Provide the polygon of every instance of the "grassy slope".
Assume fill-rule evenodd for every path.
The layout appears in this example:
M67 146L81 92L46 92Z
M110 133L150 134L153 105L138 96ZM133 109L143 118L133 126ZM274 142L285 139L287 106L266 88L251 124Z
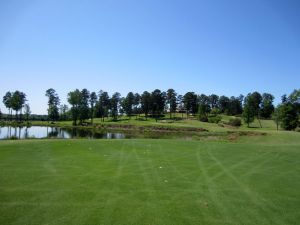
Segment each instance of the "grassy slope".
M174 140L46 140L4 141L0 142L0 224L39 224L74 224L78 225L109 224L173 224L245 224L273 224L282 225L297 224L300 220L299 210L300 206L300 150L300 134L288 132L274 133L264 137L245 137L235 143L225 142L210 142Z
M150 118L146 121L142 115L138 120L133 116L130 120L127 116L120 117L118 121L114 122L109 119L105 118L103 123L101 119L95 118L94 121L94 125L126 125L141 126L145 127L150 126L161 126L178 128L182 127L203 128L209 131L214 132L239 131L237 130L246 131L264 131L262 132L272 131L276 130L276 125L273 120L261 120L262 127L264 128L260 128L258 121L256 120L252 123L249 129L245 123L239 128L228 126L223 127L217 124L201 122L196 119L191 117L187 120L185 115L183 120L178 120L174 121L169 119L169 115L165 115L165 119L159 120L157 123L154 118ZM54 126L72 126L72 121L62 121L54 123ZM33 121L31 125L49 125L48 122L37 121ZM222 122L228 122L230 118L236 118L233 116L222 115ZM176 114L176 118L181 118L181 114Z

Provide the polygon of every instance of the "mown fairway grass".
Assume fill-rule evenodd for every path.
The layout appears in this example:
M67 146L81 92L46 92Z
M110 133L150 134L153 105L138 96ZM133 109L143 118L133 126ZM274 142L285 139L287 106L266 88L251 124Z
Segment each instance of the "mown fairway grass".
M233 143L227 142L211 142L176 140L46 140L0 141L0 224L40 225L45 224L91 225L102 224L146 225L205 224L239 225L270 224L280 225L299 224L300 218L300 133L283 133L281 134L270 134L266 137L255 137Z

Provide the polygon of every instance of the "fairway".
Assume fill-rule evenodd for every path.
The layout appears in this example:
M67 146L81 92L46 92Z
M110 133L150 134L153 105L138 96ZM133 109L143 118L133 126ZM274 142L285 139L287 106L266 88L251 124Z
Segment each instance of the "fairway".
M228 142L209 142L177 140L44 140L4 141L0 142L0 224L7 225L57 225L64 224L84 225L111 224L142 225L209 224L237 225L272 224L279 225L300 224L300 155L299 134L293 134L293 141L280 141L276 143L253 141L232 143Z

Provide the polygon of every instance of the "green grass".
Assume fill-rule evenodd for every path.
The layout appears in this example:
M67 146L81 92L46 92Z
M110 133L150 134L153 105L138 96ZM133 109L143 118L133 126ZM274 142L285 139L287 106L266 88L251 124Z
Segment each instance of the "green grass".
M270 224L279 225L300 224L300 134L289 132L270 132L269 136L245 137L234 143L209 141L158 140L33 140L0 142L0 224L7 225L44 225L72 224L77 225L115 224L146 225L206 224L239 225Z
M177 113L175 116L177 120L170 119L168 114L165 115L165 117L157 121L153 118L148 118L146 121L144 116L137 117L133 116L129 120L129 117L125 116L119 117L118 121L114 121L110 118L105 118L103 123L101 119L97 118L94 119L94 126L111 126L109 129L113 128L112 126L124 126L128 125L138 127L161 127L180 128L184 127L189 128L202 128L207 130L211 132L218 132L235 131L239 130L244 131L263 131L263 132L276 130L276 125L273 120L261 120L262 128L260 128L259 122L256 120L251 124L249 129L246 124L243 123L241 127L221 126L218 124L203 122L201 122L194 117L190 116L187 120L186 115L184 115L183 119L181 114ZM72 121L59 121L52 124L46 121L32 121L31 124L34 125L45 126L49 125L56 126L63 126L68 127L72 126ZM221 115L222 119L221 123L225 123L229 121L230 118L236 118L233 116Z

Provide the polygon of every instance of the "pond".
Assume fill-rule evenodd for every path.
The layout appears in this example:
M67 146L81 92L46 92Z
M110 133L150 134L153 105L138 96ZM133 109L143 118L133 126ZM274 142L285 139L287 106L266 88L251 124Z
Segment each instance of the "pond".
M28 139L35 138L39 139L46 138L53 138L68 139L77 138L100 139L119 139L132 138L133 136L125 133L109 132L101 130L97 131L91 129L71 128L50 127L44 126L19 127L18 127L5 126L0 128L0 139Z

